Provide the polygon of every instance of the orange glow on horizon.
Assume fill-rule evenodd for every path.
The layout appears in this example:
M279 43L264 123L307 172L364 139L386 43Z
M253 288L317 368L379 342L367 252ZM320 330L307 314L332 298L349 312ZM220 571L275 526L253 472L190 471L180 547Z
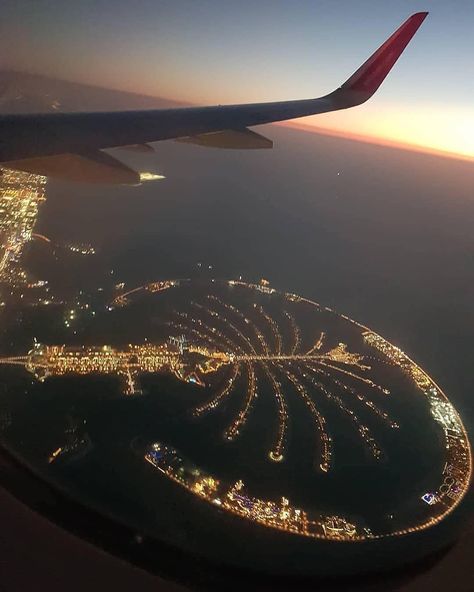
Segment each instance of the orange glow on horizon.
M447 158L469 162L474 162L474 156L466 155L454 152L451 152L417 144L414 144L376 136L358 134L335 129L321 127L314 125L301 123L295 120L288 122L282 122L274 124L279 126L286 127L323 135L333 137L359 142L388 147Z
M356 111L340 111L308 118L303 122L296 120L281 123L281 125L346 139L462 160L474 162L474 119L472 108L444 110L438 107L416 108L402 110L385 105L369 115L363 109Z

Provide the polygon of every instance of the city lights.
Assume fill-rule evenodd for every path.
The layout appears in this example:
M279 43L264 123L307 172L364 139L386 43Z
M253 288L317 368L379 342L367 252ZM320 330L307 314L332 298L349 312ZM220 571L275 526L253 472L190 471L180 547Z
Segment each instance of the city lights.
M267 405L265 431L258 435L262 437L261 460L275 471L293 462L295 427L301 419L294 417L296 407L309 417L310 439L304 450L312 462L307 465L319 478L328 479L340 469L339 459L349 452L338 445L342 429L350 431L350 442L360 449L367 464L388 462L385 446L403 436L403 401L399 402L400 389L393 375L398 374L412 383L412 396L424 398L428 404L427 415L437 425L444 444L444 463L430 485L417 492L409 502L413 518L380 528L334 512L321 513L292 506L287 495L268 500L248 493L243 480L227 483L201 470L166 444L156 443L145 454L146 459L169 478L200 498L223 510L267 527L313 538L356 541L405 534L422 530L438 523L458 505L468 488L471 476L471 453L466 433L460 417L438 385L402 351L378 335L347 317L294 294L279 293L267 284L247 284L240 280L203 284L195 291L190 279L158 281L118 294L104 314L122 315L136 297L167 299L166 314L158 321L165 334L155 341L147 336L141 342L122 346L103 344L83 346L35 344L29 353L1 358L0 364L22 367L42 382L55 377L106 375L120 379L122 394L128 396L141 394L140 378L147 374L169 374L192 389L194 399L190 405L190 416L200 422L210 415L219 415L223 445L235 450L249 432L248 426L253 420L257 400L263 399ZM61 458L76 456L91 447L87 434L78 431L51 451L47 462L54 463ZM76 322L78 307L65 309L65 324ZM226 298L226 290L232 291L232 297Z
M0 266L0 282L16 287L28 284L28 276L25 270L20 266L20 260L25 246L32 238L41 203L45 201L45 193L46 177L7 169L1 169L0 198L0 233L2 237L1 241Z
M277 501L263 499L248 494L243 481L239 480L233 484L227 484L207 473L180 456L179 452L174 448L156 442L148 447L144 455L145 460L170 479L198 497L230 513L268 528L274 529L311 538L347 541L363 540L372 537L371 531L366 527L361 527L341 516L329 514L313 515L292 505L287 497L283 496Z

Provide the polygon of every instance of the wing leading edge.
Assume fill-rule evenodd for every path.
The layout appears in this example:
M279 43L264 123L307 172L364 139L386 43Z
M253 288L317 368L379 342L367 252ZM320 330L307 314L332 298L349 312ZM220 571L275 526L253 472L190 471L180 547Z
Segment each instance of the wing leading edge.
M229 132L245 146L251 136L247 134L245 143L242 131L248 127L349 108L366 102L377 90L426 17L428 12L421 12L410 16L365 63L345 82L338 89L320 98L279 102L137 111L81 113L56 113L0 116L0 162L8 167L33 172L40 172L39 159L46 159L50 163L54 155L80 155L82 166L87 160L87 155L102 149L122 146L143 145L160 140L181 138L202 145L228 147ZM94 158L94 180L100 179L96 173L99 159ZM117 166L123 175L123 164L117 161ZM269 147L268 143L261 141L261 147ZM110 173L111 163L108 159L106 164ZM206 140L205 134L214 135ZM84 173L87 167L81 166Z

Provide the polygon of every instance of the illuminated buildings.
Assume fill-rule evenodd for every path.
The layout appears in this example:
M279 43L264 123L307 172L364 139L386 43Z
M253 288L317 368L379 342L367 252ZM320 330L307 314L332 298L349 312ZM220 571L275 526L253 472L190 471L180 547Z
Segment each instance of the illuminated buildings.
M201 475L212 486L207 495L193 479L183 479L183 472L173 470L187 464L181 459L166 468L162 461L157 463L162 471L190 491L231 513L266 526L305 536L347 540L375 539L421 531L438 523L455 509L468 489L472 470L471 451L464 427L452 404L434 381L400 350L376 334L348 318L294 294L279 294L266 284L254 285L232 280L226 283L232 291L232 302L222 296L223 290L202 296L200 300L191 298L187 309L178 310L168 326L186 335L191 342L199 342L216 351L225 352L228 360L221 368L227 375L210 398L194 407L195 418L227 408L227 403L233 395L240 398L236 411L223 431L224 440L232 442L243 434L257 395L273 396L276 421L268 458L277 464L291 461L291 454L286 454L289 440L288 431L292 406L288 404L290 397L298 397L312 418L314 439L314 467L324 475L331 472L340 452L325 413L327 405L344 418L344 424L356 434L367 453L366 462L391 463L385 449L384 429L390 431L389 441L396 442L403 415L395 416L399 404L397 383L380 384L378 378L386 367L398 368L413 380L413 397L422 396L428 401L430 418L440 427L440 439L444 444L445 460L438 473L432 472L432 488L418 492L405 504L406 517L375 526L340 517L337 511L326 516L293 507L286 495L278 501L265 500L249 495L242 481L225 485L221 480L201 472L194 474L198 482ZM308 329L298 322L297 310L302 308L309 314L326 319L312 338L308 339ZM343 319L353 337L349 341L335 340L329 318ZM234 305L239 293L245 296L253 291L259 295L244 308ZM272 303L272 313L263 302L265 298L283 308L280 314ZM180 288L187 287L183 280Z
M268 451L268 459L278 463L284 460L288 442L287 435L289 416L285 383L291 385L295 394L302 399L313 419L316 438L315 457L320 459L315 463L316 469L326 473L332 466L332 439L324 417L309 392L316 389L352 419L363 442L369 447L374 458L379 460L383 453L368 429L350 407L350 401L344 402L310 372L315 372L332 380L334 386L349 389L336 376L347 375L370 387L382 390L380 386L355 372L356 368L362 372L371 368L362 363L363 356L348 351L346 345L341 343L327 351L320 351L321 336L308 352L283 354L283 339L275 322L261 307L256 310L269 326L274 338L273 346L267 342L258 327L252 326L258 342L255 346L234 324L214 309L191 303L210 316L228 324L234 335L240 338L242 347L234 341L235 337L214 332L208 324L198 322L201 332L193 328L191 335L195 341L189 341L183 336L170 336L167 341L159 344L148 343L129 345L120 350L107 345L74 348L63 345L36 345L27 355L0 359L1 364L22 365L41 382L51 376L100 374L118 376L122 383L122 392L128 396L141 393L137 380L140 374L168 373L185 382L205 387L207 378L227 367L232 368L229 378L211 398L195 407L193 416L201 417L217 408L230 397L236 386L238 377L242 376L246 383L246 393L240 407L223 430L223 438L230 442L238 437L249 419L257 394L257 369L262 369L264 378L270 386L276 403L276 428L272 445ZM360 399L365 401L372 412L383 418L389 417L376 404L359 395ZM251 323L241 311L215 299L222 308L228 308L245 323ZM173 324L174 330L186 329L186 323ZM166 287L154 284L150 292L162 290ZM69 315L67 323L73 318L73 310ZM295 343L298 337L296 332L292 339ZM214 340L205 334L213 333Z
M435 491L424 494L421 499L432 506L439 505L448 511L459 503L470 482L472 467L470 448L466 432L459 416L454 408L438 385L418 366L403 352L372 331L368 330L363 333L364 341L379 352L393 364L401 368L413 381L429 402L431 415L443 431L446 454L446 462L443 469L441 483Z
M122 383L122 393L129 395L141 393L137 380L141 374L168 373L185 382L201 386L206 398L194 405L193 416L199 419L221 408L242 389L243 395L221 431L224 441L231 442L241 437L251 416L259 392L274 398L274 420L269 415L268 428L270 435L266 456L271 462L280 463L285 460L289 443L290 406L288 398L299 398L312 418L314 433L314 468L326 474L333 468L335 455L332 428L325 416L324 407L326 403L350 421L358 438L373 460L380 461L384 459L383 443L372 428L370 416L382 427L398 429L400 421L384 408L383 398L391 395L390 389L373 379L372 369L367 361L375 358L349 348L346 343L334 339L325 327L303 345L302 328L286 308L278 319L258 301L248 309L242 309L211 292L198 301L189 298L184 309L172 311L164 325L169 327L169 337L158 343L129 344L118 348L106 345L72 348L65 345L37 345L27 356L11 357L0 360L4 364L22 364L41 381L49 376L106 374L119 377ZM396 364L413 378L416 386L430 402L432 418L444 429L447 450L468 462L467 444L460 421L453 407L432 380L399 350L372 332L359 329L363 344L375 349L391 364ZM169 290L186 289L190 280L162 280L131 290L115 298L113 305L119 309L141 292L156 297ZM322 311L319 306L294 295L283 295L284 306L303 306ZM254 285L231 281L232 289L261 291L262 284ZM266 292L260 298L275 299L279 295L272 289L271 295ZM65 322L70 323L75 313L71 310ZM323 314L335 314L325 308ZM321 408L320 400L326 401Z
M65 246L71 251L71 252L86 256L89 255L94 255L96 252L94 248L91 245L87 244L69 244Z
M282 327L261 305L254 303L249 314L209 293L203 303L191 301L192 314L180 312L176 314L177 320L169 323L171 329L189 334L191 341L204 342L215 350L222 348L230 364L239 366L222 389L205 403L197 406L194 411L195 416L201 416L216 409L228 399L236 389L236 377L242 375L247 379L246 395L240 409L223 431L223 437L230 442L240 435L249 418L257 392L256 370L261 369L266 382L271 388L276 404L276 426L274 438L267 454L271 461L280 463L284 460L287 447L287 435L289 419L287 399L289 382L296 395L302 398L313 419L316 438L315 455L319 460L315 462L316 469L326 473L332 466L332 439L324 417L308 392L316 389L322 393L344 413L348 414L356 425L359 436L376 460L383 458L382 451L370 433L369 428L359 421L355 412L350 409L351 401L343 403L340 397L331 394L330 390L346 388L342 380L355 380L365 388L389 395L389 390L363 375L372 368L364 363L364 355L348 350L347 345L341 342L331 348L329 343L324 347L326 333L322 331L309 349L301 351L301 331L293 316L284 310L286 327ZM311 378L310 373L314 366L320 374L328 377L332 384L325 387L321 382ZM388 415L377 405L369 401L371 411L380 417ZM284 343L283 332L290 332L291 344ZM231 281L230 286L249 287L242 282ZM359 389L356 396L366 401ZM262 285L251 286L260 292ZM276 293L265 285L271 295Z
M175 286L179 286L179 281L173 280L169 281L163 281L153 282L143 287L136 288L129 291L120 294L113 300L112 305L118 307L122 306L126 306L130 301L130 297L135 293L145 289L151 293L158 292L166 290Z
M240 429L245 423L252 406L254 400L257 395L257 382L254 368L250 364L246 364L247 380L247 390L243 406L235 417L232 423L228 425L224 432L224 438L230 441L234 440L240 433ZM231 391L233 384L234 373L229 383L226 387L226 395ZM238 364L235 368L239 369Z
M330 514L313 515L292 505L287 497L282 497L277 501L262 499L248 494L243 481L239 480L232 485L226 484L181 457L176 449L160 443L154 443L147 448L144 456L145 460L173 481L183 487L196 496L230 513L265 527L312 538L345 541L363 540L372 537L371 531L355 524L351 521L341 516Z
M0 360L4 364L22 364L41 381L52 375L72 375L105 374L121 378L123 394L131 395L142 392L137 384L140 374L169 373L182 381L204 387L203 392L212 394L194 406L193 416L200 418L220 408L243 387L243 396L222 430L224 441L232 442L241 436L251 415L259 391L273 396L275 404L273 435L267 451L268 460L277 463L285 461L288 445L288 428L290 421L288 399L295 396L301 399L312 418L314 429L314 467L325 474L332 469L334 461L334 436L318 400L322 398L342 415L349 419L359 439L374 461L384 460L383 446L364 416L367 412L382 426L398 429L400 423L384 409L378 395L389 396L391 390L371 378L371 368L364 354L350 350L343 341L334 342L326 330L320 331L303 348L301 329L293 316L286 310L278 322L261 304L255 304L247 312L211 293L200 302L189 299L186 310L176 310L167 323L170 333L168 339L160 343L144 343L115 348L106 345L78 348L37 345L27 356ZM437 395L438 391L427 376L398 350L371 332L361 334L366 344L377 347L391 363L396 362L415 379L416 384L432 400L432 416L446 428L446 437L451 439L453 447L459 443L452 438L459 436L459 427L453 410L446 398ZM187 285L188 280L164 280L131 290L117 297L113 304L125 307L131 298L141 291L155 295ZM233 281L232 286L260 291L261 285L251 286ZM304 299L286 295L285 302L312 304Z
M300 493L287 481L267 495L250 493L255 484L243 471L236 482L225 482L182 459L176 450L160 444L146 452L149 463L188 491L224 511L269 528L311 538L356 541L417 532L438 523L458 505L468 489L471 475L471 453L462 421L440 388L406 355L369 329L297 295L262 292L259 287L240 282L193 282L184 279L154 282L119 295L106 313L121 322L132 323L137 313L143 324L144 342L119 346L72 347L65 345L36 345L28 355L4 358L0 363L21 366L43 381L52 376L106 375L120 378L124 395L139 393L138 381L142 375L166 373L189 385L186 389L173 389L173 399L190 406L190 413L179 416L191 434L200 434L200 430L219 430L223 440L212 438L212 446L222 446L218 457L240 458L243 468L258 454L262 474L278 487L280 477L291 473L297 480L299 472L323 494L315 493L315 500L293 505ZM333 504L324 487L358 488L359 475L364 493L363 508L349 515L340 499ZM408 496L401 501L393 499L378 477L396 474ZM422 420L432 424L425 434L413 434L410 420L412 409L405 409L408 394L413 397L413 408ZM158 328L155 344L142 311L151 312ZM52 464L68 449L66 442L47 451ZM426 451L433 452L434 465L426 475ZM370 498L380 494L387 503L375 503L372 515ZM394 468L394 458L410 464L410 472L402 462ZM359 502L351 500L350 508L360 507ZM374 516L383 504L385 513ZM433 438L433 426L440 436ZM412 451L410 433L415 436Z
M0 168L0 284L3 288L3 300L2 305L11 299L31 305L48 305L60 302L49 291L48 282L32 280L22 264L22 258L26 245L34 239L51 245L52 241L48 237L34 232L42 202L46 201L46 188L47 178L43 176ZM71 252L84 256L95 254L95 249L87 244L68 244L64 246Z
M141 393L135 381L140 374L169 372L182 381L203 385L201 375L214 371L222 364L228 362L227 358L218 351L213 358L213 352L191 347L185 350L170 341L159 345L144 344L140 345L129 345L123 350L118 350L109 346L73 348L64 346L46 346L38 343L27 355L0 359L1 364L22 365L39 380L43 381L52 376L101 374L118 376L123 381L123 394L130 395Z
M2 168L2 174L0 178L0 231L1 243L0 266L0 282L15 286L27 283L27 275L20 265L20 260L25 244L31 240L33 232L37 219L40 205L45 199L45 193L46 177Z

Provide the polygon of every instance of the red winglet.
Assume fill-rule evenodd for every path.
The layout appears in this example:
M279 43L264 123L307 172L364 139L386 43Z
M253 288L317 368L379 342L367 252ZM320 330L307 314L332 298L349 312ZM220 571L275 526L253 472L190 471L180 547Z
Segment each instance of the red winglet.
M373 55L343 84L341 88L346 90L350 90L366 94L368 98L377 90L428 14L428 12L420 12L409 17Z

